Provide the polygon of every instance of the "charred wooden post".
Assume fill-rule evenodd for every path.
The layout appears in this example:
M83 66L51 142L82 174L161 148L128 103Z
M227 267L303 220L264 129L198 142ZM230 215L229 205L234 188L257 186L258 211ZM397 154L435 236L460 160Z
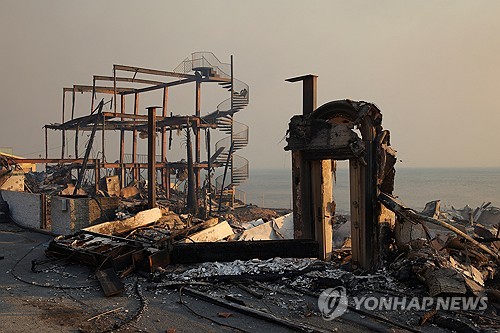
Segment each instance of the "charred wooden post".
M167 167L167 140L166 129L163 125L161 132L161 162L164 163L164 167L161 168L161 172L162 182L165 192L166 198L169 199L170 197L170 178L169 171ZM162 116L163 118L167 117L168 92L168 87L164 87L163 92L163 101Z
M65 134L66 134L65 130L62 130L61 137L62 142L61 149L61 159L64 159L65 143L66 139L65 138ZM62 122L64 125L65 121L65 94L63 89L63 96L62 115Z
M392 228L394 217L376 201L381 189L392 192L394 180L395 151L390 146L388 131L381 128L382 114L374 104L345 100L330 102L310 112L310 108L314 105L315 98L307 94L315 91L314 80L309 76L288 80L292 82L301 81L308 82L309 88L305 89L304 115L292 117L289 126L288 146L284 149L292 151L292 166L294 217L294 233L296 238L313 238L320 243L319 258L328 259L332 249L331 222L335 212L335 204L332 199L331 160L349 160L350 170L351 231L352 243L352 264L354 268L371 269L376 266L386 250L388 229ZM361 138L354 130L359 129Z
M44 126L45 138L45 159L48 159L48 130L46 126ZM46 162L45 167L45 171L47 171L47 167L48 165Z
M132 147L132 162L134 166L133 167L133 180L135 181L139 180L139 171L136 165L137 161L137 130L134 126L133 132ZM139 100L139 94L135 92L134 99L134 116L138 116ZM134 121L134 125L136 121L134 117L133 123Z
M313 222L311 219L311 215L303 210L312 206L312 196L308 195L302 195L302 193L311 193L311 163L304 159L300 151L292 151L292 197L294 221L294 237L297 239L312 239L314 234ZM316 108L316 96L317 76L313 75L304 76L287 79L286 82L303 82L303 116L312 113Z
M124 166L125 160L124 162L125 156L125 129L122 127L120 130L120 154L119 158L120 168L119 167L120 173L120 184L121 188L124 188L126 184L125 183L125 170ZM121 114L124 115L125 113L125 96L121 94ZM124 120L123 116L121 119Z
M197 166L194 171L195 171L195 183L196 189L200 189L200 185L201 181L200 176L200 169L198 166L200 162L201 138L200 134L200 129L197 125L194 129L195 139L195 162ZM200 117L201 113L201 83L200 78L196 80L195 115L196 117Z
M188 212L194 215L197 213L198 208L197 195L196 191L197 187L195 185L195 175L193 162L192 145L190 129L190 124L186 128L186 139L187 159L188 181L187 206Z
M79 151L78 147L79 143L79 136L78 138L79 132L79 125L76 125L75 133L74 150L75 155L75 159L78 159L79 155Z
M157 106L147 107L148 113L148 206L150 209L156 207L156 112Z

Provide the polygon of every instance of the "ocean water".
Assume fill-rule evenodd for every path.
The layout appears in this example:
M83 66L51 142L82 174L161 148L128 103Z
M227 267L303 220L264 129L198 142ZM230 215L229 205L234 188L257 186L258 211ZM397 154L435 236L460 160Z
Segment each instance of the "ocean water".
M439 199L443 204L457 208L461 208L468 205L474 208L485 202L491 202L495 206L500 207L500 168L397 168L396 172L395 189L394 193L401 200L410 207L420 210L424 207L426 202ZM246 192L246 202L255 204L262 207L281 208L291 208L291 171L287 169L251 169L249 179L238 188ZM336 175L337 179L334 189L334 195L339 213L349 213L349 195L348 168L339 168Z

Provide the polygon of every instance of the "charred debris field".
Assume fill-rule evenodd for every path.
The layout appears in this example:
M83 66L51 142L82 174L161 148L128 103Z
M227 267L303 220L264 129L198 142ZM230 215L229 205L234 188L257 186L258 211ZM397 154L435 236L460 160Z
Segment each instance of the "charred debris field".
M382 111L373 103L343 99L317 105L317 75L306 75L286 80L303 86L302 114L291 117L284 149L291 153L291 209L271 209L249 204L241 186L249 176L249 161L240 154L249 142L249 127L234 118L250 104L250 86L233 76L233 57L223 63L211 52L194 52L171 71L113 64L112 76L92 75L92 85L75 85L63 89L62 122L45 125L45 158L29 159L6 153L0 153L0 308L2 332L34 331L59 332L220 332L334 332L497 332L500 327L500 299L498 266L500 259L500 209L487 201L475 207L447 207L439 200L429 201L422 210L411 209L395 196L397 158L390 131L382 126ZM175 115L168 111L172 88L183 85L194 86L195 111ZM348 161L348 215L341 214L333 195L338 161ZM201 115L201 86L217 85L228 95L209 113ZM62 146L59 156L50 158L49 130L60 134ZM91 95L91 104L82 109L75 101L77 93ZM155 90L159 99L153 104L144 105L142 95ZM179 160L171 150L173 140L181 140ZM107 147L110 135L118 135L119 147ZM147 151L142 152L137 140L147 140Z

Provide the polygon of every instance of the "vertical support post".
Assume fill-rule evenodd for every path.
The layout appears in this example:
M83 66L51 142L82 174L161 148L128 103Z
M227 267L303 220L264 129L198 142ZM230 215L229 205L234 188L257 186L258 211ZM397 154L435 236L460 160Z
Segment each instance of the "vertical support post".
M45 137L45 159L48 159L48 131L47 127L44 127ZM48 165L46 162L45 167L45 171L47 171L47 167Z
M294 239L314 239L314 227L311 208L312 204L311 189L311 162L304 159L301 151L292 151L292 195L293 209L294 231Z
M75 88L73 87L72 95L72 99L71 114L71 118L73 121L74 117L75 109L76 97Z
M41 205L41 226L40 224L41 229L47 230L48 229L47 220L47 201L46 194L42 193L40 197Z
M235 187L234 184L234 153L230 153L231 165L231 179L230 177L231 183L231 198L230 207L233 208L234 206ZM233 111L234 105L234 72L233 59L233 55L230 55L231 84L230 94L231 110ZM231 117L231 127L230 138L231 146L234 147L234 113L232 112Z
M365 270L372 269L379 255L379 248L377 242L379 217L377 209L379 204L376 200L377 190L375 171L376 151L373 141L365 140L365 157L366 165L363 165L355 159L350 160L350 180L351 202L351 230L352 252L352 264L353 268L361 268Z
M373 141L365 140L365 160L368 164L364 167L363 180L365 186L363 195L365 199L365 206L366 218L361 221L361 232L363 244L362 251L362 268L366 270L372 269L376 263L376 259L379 255L378 239L377 234L379 229L378 216L376 209L378 203L377 199L376 168L376 149Z
M120 154L119 158L120 168L120 180L121 188L125 187L125 170L124 166L125 144L125 131L123 127L120 130ZM121 94L121 114L124 115L125 111L125 96ZM123 121L123 116L121 118Z
M317 75L308 75L287 79L284 81L291 82L298 82L303 81L303 114L306 115L312 113L316 109L317 105Z
M62 140L61 159L64 159L65 143L65 131L63 128L62 133ZM64 124L65 120L65 97L64 88L63 90L63 96L62 115L62 124ZM73 90L73 96L74 94L74 88Z
M317 234L313 218L316 214L311 208L313 204L311 182L312 184L312 162L304 159L301 151L292 151L292 198L294 222L294 237L297 239L308 239L315 238ZM284 80L290 82L303 82L303 106L302 110L304 115L311 114L317 107L317 75L307 75Z
M133 180L136 181L139 179L139 174L138 169L136 165L137 161L137 130L135 127L136 120L134 117L134 123L132 148L132 152L133 174ZM139 94L135 92L134 99L134 115L138 115L139 99Z
M199 166L200 160L201 142L200 129L198 125L194 130L195 136L195 162L196 166L194 170L195 172L195 187L197 192L199 192L201 180L200 177L200 170ZM198 120L201 113L201 82L198 78L196 81L196 89L195 110L195 114Z
M207 166L208 182L208 201L207 203L208 207L208 211L209 217L211 217L212 211L212 192L211 171L211 167L212 169L211 160L211 143L210 130L208 127L206 130L207 157L208 167Z
M333 199L332 188L332 162L329 160L315 160L310 162L311 168L312 204L315 228L315 238L319 243L319 259L329 261L331 257L333 247L332 232L332 204Z
M94 101L96 96L95 87L95 75L93 78L92 92L91 101L91 105L90 112L91 114L94 110Z
M170 176L169 171L167 167L168 163L167 158L167 140L166 129L164 125L161 130L161 160L164 165L161 169L162 182L165 192L166 198L169 199L170 195ZM163 100L162 117L165 118L167 117L168 91L168 87L164 87L163 92Z
M116 108L117 100L116 96L117 94L117 86L116 71L116 67L117 66L113 65L113 102L114 112L116 115L117 111L117 106Z
M97 193L99 190L100 172L100 163L99 159L96 159L94 160L95 164L95 171L94 175L95 187L95 192Z
M156 207L156 107L147 107L148 113L148 206L150 209Z
M76 125L75 136L75 148L74 146L75 154L75 158L78 159L79 153L78 149L79 141L79 127L80 126Z
M363 266L364 268L363 255L365 251L364 236L363 237L364 229L364 225L366 220L365 207L366 202L363 195L366 190L366 185L364 181L364 168L357 159L349 159L350 197L351 229L351 241L352 255L351 264L354 270Z
M303 83L303 106L304 114L313 112L317 106L317 76L313 75L309 75L304 78Z
M105 118L106 117L102 116L102 129L101 142L102 160L103 164L106 163L105 154Z

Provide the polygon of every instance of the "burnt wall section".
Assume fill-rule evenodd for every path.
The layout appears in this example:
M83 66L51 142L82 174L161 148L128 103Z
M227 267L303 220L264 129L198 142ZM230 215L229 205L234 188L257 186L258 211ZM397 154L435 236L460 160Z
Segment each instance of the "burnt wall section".
M14 222L22 226L37 229L43 229L43 208L44 200L41 194L36 194L24 192L2 190L1 194L3 198L9 205L9 215Z
M100 197L95 199L86 197L82 198L52 196L50 209L52 218L52 232L61 235L69 235L89 226L109 220L113 220L115 216L115 210L118 208L119 198L115 197Z

